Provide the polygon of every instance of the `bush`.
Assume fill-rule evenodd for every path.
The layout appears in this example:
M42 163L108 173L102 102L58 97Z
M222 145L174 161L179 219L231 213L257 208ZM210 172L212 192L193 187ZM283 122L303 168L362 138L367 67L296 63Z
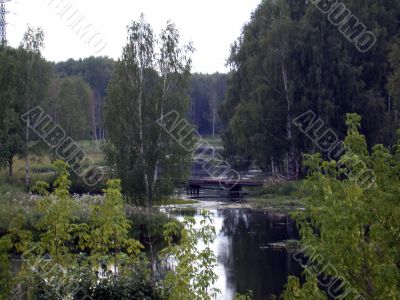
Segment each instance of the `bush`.
M19 214L26 216L33 216L29 220L33 220L34 211L35 203L35 199L27 194L20 191L20 189L2 184L0 184L0 193L1 197L0 204L0 237L6 234L8 230L9 225L14 218Z
M0 195L2 195L2 199L5 194L11 194L22 193L22 189L11 182L9 178L1 178L0 181Z
M162 291L151 279L147 262L145 257L130 267L130 270L116 275L112 272L103 270L104 274L101 278L94 276L92 271L89 266L69 270L68 275L60 286L58 282L45 281L42 277L37 274L32 275L30 280L35 286L33 297L36 299L60 299L63 294L72 293L72 299L81 300L79 299L86 299L106 300L111 299L128 300L132 299L149 300L163 300Z
M128 300L133 299L150 300L162 300L161 291L157 289L151 280L147 265L142 264L139 266L135 266L135 270L127 274L116 276L110 272L108 273L106 277L99 281L93 290L93 294L91 295L94 299L101 300L115 299Z
M146 246L151 238L151 242L161 242L163 238L164 225L174 220L166 214L156 209L150 210L129 206L126 208L127 216L131 223L130 237L136 239L140 241Z

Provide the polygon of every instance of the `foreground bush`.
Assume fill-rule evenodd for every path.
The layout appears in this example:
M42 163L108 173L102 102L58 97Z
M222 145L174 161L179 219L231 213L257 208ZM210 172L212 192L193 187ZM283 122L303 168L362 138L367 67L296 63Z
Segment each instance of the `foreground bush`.
M399 203L400 187L400 143L392 149L388 149L381 145L376 145L370 154L367 148L365 138L359 133L360 117L352 114L347 118L348 132L345 142L346 151L339 161L324 161L319 154L306 157L310 172L304 186L306 211L295 216L300 228L302 242L307 259L300 259L300 254L297 258L306 268L307 281L302 287L297 279L291 277L283 299L326 299L330 298L351 299L400 299L400 207ZM373 174L372 181L366 181L362 174Z
M126 208L123 199L119 180L109 180L103 197L97 196L93 197L83 196L80 203L69 194L70 182L67 165L61 161L56 161L54 165L58 175L53 185L54 193L48 194L48 184L39 181L33 190L43 196L30 197L29 212L19 208L14 212L7 225L6 234L0 238L0 299L84 299L88 297L95 299L175 299L175 295L180 295L180 299L210 299L209 290L216 297L216 291L210 286L216 279L213 269L216 259L209 246L215 234L211 225L209 216L205 214L201 230L194 229L194 221L191 217L185 221L187 228L163 214L148 210ZM22 263L15 275L10 272L10 254L21 256ZM165 244L161 258L157 257L157 249L153 249L153 242L162 238ZM143 252L144 247L135 236L149 244L150 262ZM208 247L201 251L197 249L198 243L203 243ZM27 220L33 213L37 217L33 223ZM161 264L162 268L156 271L155 264Z

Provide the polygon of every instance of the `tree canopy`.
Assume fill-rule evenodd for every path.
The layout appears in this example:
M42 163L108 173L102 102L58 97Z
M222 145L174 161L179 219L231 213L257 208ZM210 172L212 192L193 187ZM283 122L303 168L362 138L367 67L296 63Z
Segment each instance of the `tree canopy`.
M303 153L315 151L315 145L292 126L293 119L311 109L331 128L341 137L345 134L345 113L356 112L363 117L362 127L367 139L369 146L379 143L392 146L395 142L395 131L398 126L397 108L399 100L397 88L399 84L398 67L398 33L400 6L399 2L367 0L361 6L358 1L346 1L346 7L372 30L378 41L368 52L361 52L343 36L337 27L332 25L325 14L318 10L313 1L264 0L253 14L249 23L244 26L241 36L232 46L229 61L232 71L228 83L227 99L220 113L224 126L224 133L223 137L227 156L234 160L240 158L255 160L265 171L271 171L275 168L289 175L298 175Z
M122 186L127 195L145 202L147 206L151 206L154 200L172 193L175 186L186 174L185 169L188 165L190 155L172 135L164 130L157 121L163 118L171 112L176 112L182 120L187 114L189 105L188 92L188 83L191 65L190 54L192 47L180 45L179 34L174 24L170 23L161 31L158 41L151 27L142 16L140 20L132 22L128 29L127 43L123 50L122 57L116 64L114 73L109 86L109 94L106 109L106 126L108 134L109 147L107 152L109 161L117 172L117 177L122 179Z

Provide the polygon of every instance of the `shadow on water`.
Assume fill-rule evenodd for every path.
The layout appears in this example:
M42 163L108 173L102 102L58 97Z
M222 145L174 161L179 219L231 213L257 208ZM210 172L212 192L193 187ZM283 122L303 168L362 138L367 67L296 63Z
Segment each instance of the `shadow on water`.
M213 219L217 234L213 249L218 259L218 265L215 271L219 277L216 287L222 291L222 295L217 299L232 300L236 293L245 294L248 290L253 291L253 300L265 300L274 294L279 298L287 281L288 276L296 276L300 277L302 270L291 254L284 249L272 249L268 244L281 242L287 240L298 239L299 235L295 224L287 214L275 213L254 210L246 208L220 208L209 209L214 215ZM209 198L208 201L228 202L227 198L215 199L219 196ZM207 195L201 195L200 199L201 203L207 202ZM194 216L199 222L201 218L199 208ZM178 213L182 218L182 213ZM242 199L238 201L246 201Z
M227 288L226 286L227 294L221 299L230 299L231 295L235 293L244 293L248 290L253 291L254 300L265 299L274 294L279 296L282 292L288 276L293 275L299 276L301 273L301 268L294 260L291 254L283 250L278 250L268 247L268 244L297 238L298 234L293 223L287 215L268 213L246 209L217 210L218 217L223 219L221 228L216 241L218 245L217 252L219 264L223 266L225 273Z

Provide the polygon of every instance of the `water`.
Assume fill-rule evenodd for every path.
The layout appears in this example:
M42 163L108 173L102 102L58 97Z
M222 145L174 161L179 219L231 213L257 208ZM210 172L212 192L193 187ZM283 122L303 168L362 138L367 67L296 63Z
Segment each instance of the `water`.
M215 271L219 278L215 286L220 289L222 293L218 299L225 300L232 300L237 292L243 294L249 290L253 291L253 300L265 300L273 294L279 297L287 281L288 276L300 276L302 270L294 260L291 254L282 249L278 250L268 247L270 243L275 243L290 239L298 239L298 234L294 222L285 214L271 213L244 208L224 208L226 202L218 205L212 204L203 198L201 205L210 204L208 210L212 212L217 235L212 247L218 259L218 265ZM194 217L200 222L199 209Z

